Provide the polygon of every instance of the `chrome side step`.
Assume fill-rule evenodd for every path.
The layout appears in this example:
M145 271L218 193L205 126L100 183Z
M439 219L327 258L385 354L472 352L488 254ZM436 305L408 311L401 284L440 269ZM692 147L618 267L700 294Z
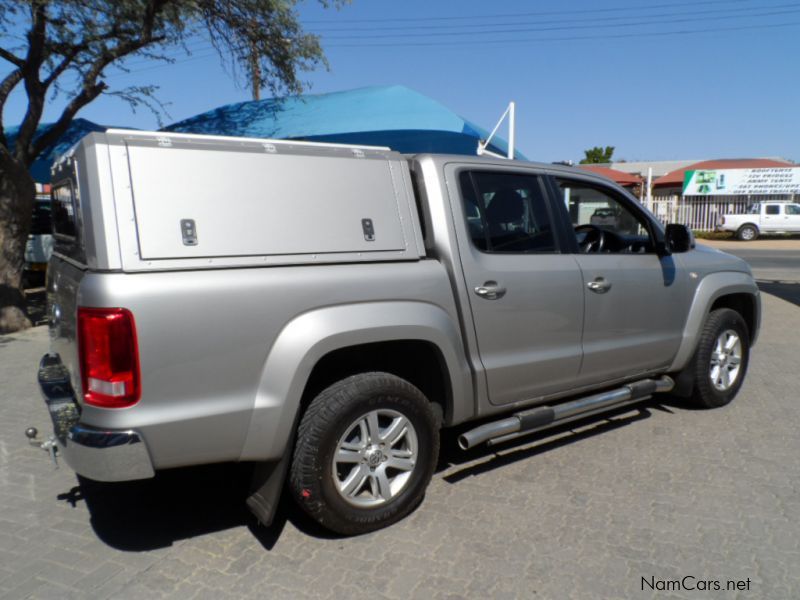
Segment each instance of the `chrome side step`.
M669 392L674 388L675 382L668 376L662 376L659 380L647 379L627 384L617 389L580 398L576 400L553 406L543 406L516 413L509 417L482 425L460 435L458 439L459 446L465 451L487 441L489 445L498 444L543 429L603 412L647 399L653 394Z

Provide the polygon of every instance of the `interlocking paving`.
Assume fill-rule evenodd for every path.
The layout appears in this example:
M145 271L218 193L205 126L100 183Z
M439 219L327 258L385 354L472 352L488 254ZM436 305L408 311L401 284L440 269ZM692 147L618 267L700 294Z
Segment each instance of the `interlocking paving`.
M285 502L276 525L268 529L255 524L241 503L247 482L246 468L223 466L167 472L152 481L105 485L79 482L66 465L55 471L45 453L27 445L23 430L31 424L48 434L49 420L35 384L35 368L48 343L43 327L0 339L0 599L43 598L420 598L799 598L800 590L800 403L797 392L800 307L765 293L763 330L744 388L732 406L712 411L695 411L678 404L650 403L636 409L492 452L484 448L466 455L457 449L453 432L446 435L441 466L421 507L403 522L377 533L349 539L326 535ZM749 591L711 592L643 589L642 578L665 582L687 576L720 581L750 579Z

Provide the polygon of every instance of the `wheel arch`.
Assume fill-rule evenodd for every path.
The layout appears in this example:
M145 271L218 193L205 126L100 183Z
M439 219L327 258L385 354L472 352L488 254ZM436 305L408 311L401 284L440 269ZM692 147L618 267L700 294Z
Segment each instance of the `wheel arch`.
M674 372L679 371L685 367L694 353L704 321L709 313L716 308L730 308L742 314L750 332L751 346L756 342L760 326L761 310L760 295L757 286L751 276L742 272L720 272L710 274L703 278L696 290L683 331L681 344L669 371Z
M735 233L738 238L740 232L746 227L751 227L756 231L756 236L760 235L760 228L757 223L749 222L745 222L738 226Z
M403 375L423 391L438 396L430 399L441 402L446 423L458 422L470 416L474 406L470 374L457 325L447 312L435 305L421 302L376 302L321 308L298 316L285 326L268 352L255 399L253 411L241 455L241 460L267 460L282 457L301 410L313 398L313 394L334 381L358 372L357 367ZM425 359L436 360L436 368L425 363ZM414 367L423 367L423 373L413 374ZM408 352L419 352L418 356L404 356Z
M739 292L723 295L716 298L709 309L709 313L720 308L729 308L740 314L744 318L751 341L758 329L756 299L752 294Z

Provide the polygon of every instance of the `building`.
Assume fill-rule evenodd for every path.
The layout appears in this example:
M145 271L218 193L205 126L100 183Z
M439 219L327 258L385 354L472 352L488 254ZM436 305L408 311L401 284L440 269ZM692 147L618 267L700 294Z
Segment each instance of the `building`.
M776 167L780 168L795 167L794 163L782 159L764 158L753 158L749 159L724 159L699 161L674 170L653 180L653 195L661 196L682 195L687 172L694 171L700 171L732 169L752 169Z

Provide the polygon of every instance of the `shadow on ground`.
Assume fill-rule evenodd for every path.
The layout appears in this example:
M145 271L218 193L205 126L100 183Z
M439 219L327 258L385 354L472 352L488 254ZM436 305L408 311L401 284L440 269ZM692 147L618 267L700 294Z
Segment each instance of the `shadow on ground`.
M639 421L649 418L654 410L672 414L677 410L695 410L686 401L661 394L657 399L652 399L598 415L591 416L547 429L494 446L483 445L467 451L460 450L457 441L458 436L465 431L481 424L476 422L443 431L442 444L437 472L448 471L443 479L449 483L456 483L464 479L515 463L561 447L579 442L621 427L632 425Z
M75 507L84 501L90 514L91 525L99 538L109 545L120 550L139 551L169 546L180 540L248 524L250 517L244 503L249 482L250 469L248 465L229 465L225 464L163 471L151 480L113 483L101 483L79 477L77 485L57 498Z
M763 292L777 297L794 304L800 307L800 282L785 282L777 281L757 280L758 288Z
M78 485L59 495L58 499L75 507L84 502L90 514L90 523L99 539L114 548L125 551L146 551L170 546L179 541L245 525L266 550L271 550L277 542L287 521L309 536L325 539L336 539L340 537L325 530L305 515L284 492L274 523L269 527L261 526L245 507L252 471L250 464L223 464L163 471L151 480L116 483L100 483L78 477ZM477 423L444 431L437 472L448 471L443 480L451 484L571 444L576 443L617 428L631 425L650 416L652 409L673 412L672 407L686 408L680 402L661 398L599 416L592 417L494 447L482 446L466 452L459 449L456 441L459 434Z

